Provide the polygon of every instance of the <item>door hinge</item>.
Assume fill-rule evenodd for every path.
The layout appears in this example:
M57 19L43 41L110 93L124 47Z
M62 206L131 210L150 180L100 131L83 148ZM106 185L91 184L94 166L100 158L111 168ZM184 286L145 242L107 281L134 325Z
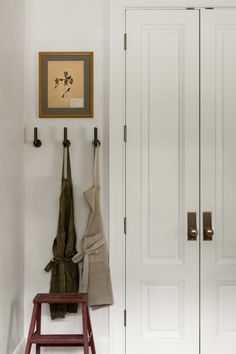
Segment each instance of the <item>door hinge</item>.
M127 125L124 125L124 142L127 142Z
M126 236L127 230L127 217L124 217L124 233Z
M127 325L127 311L125 308L124 313L124 327L128 326Z
M195 8L193 7L187 7L186 10L195 10Z
M124 33L124 50L127 50L127 33Z
M214 8L212 7L207 7L204 9L209 10L214 10Z

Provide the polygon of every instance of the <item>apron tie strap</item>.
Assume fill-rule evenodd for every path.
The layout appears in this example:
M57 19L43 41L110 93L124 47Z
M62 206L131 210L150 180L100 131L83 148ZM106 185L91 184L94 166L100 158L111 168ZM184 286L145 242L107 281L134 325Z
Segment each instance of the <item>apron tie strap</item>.
M94 156L93 174L93 182L95 186L99 186L100 182L99 169L99 145L95 147Z
M68 262L72 261L73 256L69 256L71 257L66 257L62 258L58 257L53 257L44 269L47 273L48 272L52 269L52 267L61 262Z
M81 262L83 259L83 287L82 285L83 292L87 292L88 288L89 268L89 256L92 254L96 254L96 250L101 247L105 244L105 239L101 239L101 234L99 233L92 236L87 237L85 241L83 242L87 244L82 246L82 250L75 255L71 260L75 263Z

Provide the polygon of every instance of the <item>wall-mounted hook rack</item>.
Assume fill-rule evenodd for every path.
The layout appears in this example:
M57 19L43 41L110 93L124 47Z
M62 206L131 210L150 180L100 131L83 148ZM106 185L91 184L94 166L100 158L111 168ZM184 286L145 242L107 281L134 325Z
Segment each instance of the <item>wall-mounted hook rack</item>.
M36 126L34 129L34 138L33 145L37 148L41 147L42 143L41 140L38 139L38 129Z
M101 144L100 140L98 138L98 129L96 126L94 129L94 137L93 144L95 148L98 146L102 145Z
M71 144L70 140L67 139L67 129L68 128L64 127L64 135L63 146L65 147L69 147Z

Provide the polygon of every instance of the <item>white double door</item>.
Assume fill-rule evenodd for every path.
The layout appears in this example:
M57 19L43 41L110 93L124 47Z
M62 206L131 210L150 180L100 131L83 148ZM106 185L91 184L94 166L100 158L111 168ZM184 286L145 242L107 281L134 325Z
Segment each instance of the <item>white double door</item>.
M127 224L126 247L126 300L127 316L126 339L127 354L236 354L236 348L236 10L214 9L215 10L128 10L126 14L127 47L126 54L126 121L128 132L126 147L126 208ZM204 240L204 232L208 238L213 240ZM211 228L215 232L211 238ZM188 239L196 235L196 240Z

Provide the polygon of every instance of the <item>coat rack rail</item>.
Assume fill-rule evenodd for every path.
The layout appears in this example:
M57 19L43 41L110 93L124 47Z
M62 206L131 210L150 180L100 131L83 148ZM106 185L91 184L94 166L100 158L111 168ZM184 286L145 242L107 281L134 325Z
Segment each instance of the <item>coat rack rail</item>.
M38 139L38 129L36 126L34 129L34 136L33 145L37 148L41 147L42 143L41 140ZM64 127L64 134L63 145L64 147L68 147L71 146L71 142L68 138L68 131L67 127ZM101 145L101 143L99 139L98 138L98 129L96 126L94 129L94 139L92 143L93 144L95 148Z

